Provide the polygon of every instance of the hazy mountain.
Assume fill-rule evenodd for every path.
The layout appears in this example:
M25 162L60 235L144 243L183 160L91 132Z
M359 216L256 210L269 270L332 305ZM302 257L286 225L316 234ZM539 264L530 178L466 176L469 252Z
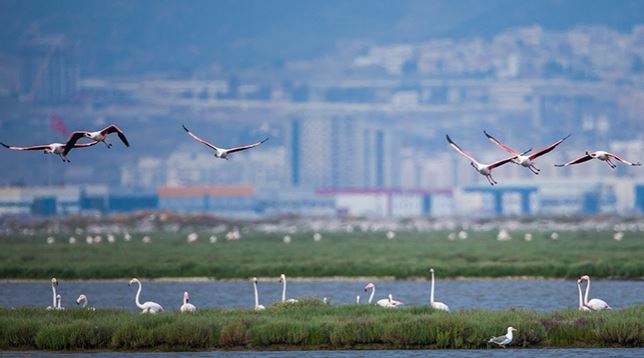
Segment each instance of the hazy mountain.
M229 68L245 67L268 63L278 66L286 60L313 58L330 51L341 41L363 40L381 43L420 41L436 37L490 36L508 27L539 25L547 29L565 29L579 25L598 24L629 32L633 24L644 23L644 1L634 0L550 0L528 1L500 0L388 0L382 1L360 0L336 0L314 1L288 0L273 1L253 0L184 1L170 0L112 1L86 0L44 1L0 0L0 20L3 25L0 35L0 52L15 54L20 50L20 42L36 35L63 34L75 44L83 74L126 74L152 72L167 72L184 75L217 62Z

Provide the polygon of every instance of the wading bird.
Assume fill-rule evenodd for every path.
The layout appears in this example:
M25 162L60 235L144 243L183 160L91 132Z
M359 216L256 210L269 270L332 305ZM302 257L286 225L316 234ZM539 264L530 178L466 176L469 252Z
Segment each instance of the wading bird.
M211 143L197 136L190 131L183 125L182 126L183 128L192 138L214 150L214 156L217 158L228 159L228 155L236 152L245 150L250 149L256 147L265 142L269 139L268 137L259 142L248 145L241 146L230 148L222 148L218 147Z
M430 303L431 307L437 310L441 310L444 311L449 312L449 307L445 304L441 302L438 302L434 301L434 286L435 284L434 269L430 267L431 279L430 301Z
M578 306L579 311L591 311L591 309L584 305L584 302L582 296L581 284L582 280L580 279L577 280L578 293L579 303L579 308Z
M193 304L189 303L189 293L186 291L184 291L183 296L183 304L180 308L180 312L194 312L196 311L196 307Z
M79 139L86 137L91 139L97 142L103 142L108 148L112 148L112 144L107 141L108 135L112 133L116 133L122 142L129 148L129 143L126 137L121 129L114 124L112 124L107 127L99 131L89 132L91 131L76 131L71 134L66 144L63 154L66 155L71 149L75 148L74 145Z
M254 289L255 305L254 309L257 310L264 310L265 308L264 306L259 303L258 286L257 288L258 283L258 279L255 277L253 277L252 280L253 285Z
M52 278L51 280L52 294L53 299L52 301L52 305L47 307L48 310L52 310L57 308L57 294L56 287L58 286L58 282L56 278Z
M475 168L481 175L485 176L489 183L492 185L499 184L493 178L491 174L492 169L496 168L511 161L517 157L516 155L511 157L506 158L502 160L488 164L482 164L477 161L470 155L464 151L454 142L451 139L447 134L446 138L452 148L470 160L471 166Z
M531 154L526 154L532 150L529 150L523 153L520 153L507 146L503 144L495 138L485 131L484 133L490 141L504 150L508 152L513 155L518 156L512 162L527 168L538 176L540 169L534 165L534 160L539 157L553 150L566 139L571 136L570 134L563 138L548 146L539 149Z
M377 301L376 304L382 307L389 308L395 308L403 304L401 301L394 300L392 294L388 294L388 297Z
M77 305L79 305L83 308L94 311L96 309L93 307L87 307L88 303L88 300L86 295L84 294L80 294L76 301Z
M504 335L490 338L488 342L489 343L494 343L504 348L506 347L504 346L511 344L513 340L513 331L517 330L511 326L507 328L507 333Z
M0 142L0 146L1 145L8 149L18 151L38 151L42 150L46 154L53 154L57 155L61 158L63 162L71 162L66 156L68 151L66 151L66 144L58 143L53 143L45 145L25 146L26 147L14 146L10 146L4 143ZM92 146L97 144L96 140L95 142L90 143L74 144L74 148L83 148Z
M608 303L601 299L594 298L589 301L588 298L590 290L590 278L588 275L584 275L579 278L580 283L586 279L587 283L584 298L584 305L594 311L607 310L612 310L612 307L608 305Z
M616 168L616 166L611 159L615 159L627 165L632 166L641 166L641 162L634 163L626 160L614 154L604 151L595 151L593 152L585 152L585 155L573 160L563 164L555 164L556 167L563 167L575 164L583 163L592 159L597 159L601 161L605 161L612 169Z
M286 299L286 278L285 274L282 274L281 273L279 282L283 284L282 293L282 302L293 303L295 303L299 301L295 299Z
M138 284L138 289L135 298L135 302L138 308L139 308L143 311L140 313L157 313L165 311L162 306L156 302L148 301L142 304L140 302L140 295L142 288L142 283L136 278L132 278L128 284L130 286L135 283Z

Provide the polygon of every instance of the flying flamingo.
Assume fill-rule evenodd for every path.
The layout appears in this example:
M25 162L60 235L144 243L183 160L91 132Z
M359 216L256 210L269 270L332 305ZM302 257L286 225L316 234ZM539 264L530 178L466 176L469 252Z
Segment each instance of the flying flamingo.
M4 143L0 142L0 146L1 145L11 150L20 151L31 151L42 150L46 154L53 154L57 155L61 158L63 162L71 162L66 156L67 153L66 148L66 144L58 143L53 143L45 145L25 146L26 147L14 146L10 146ZM97 144L99 142L91 142L93 143L74 144L74 148L83 148L92 146Z
M51 285L53 294L52 297L53 297L52 306L48 306L47 309L48 310L58 309L57 308L57 295L56 286L58 286L58 282L56 278L52 278L51 281Z
M580 282L586 279L587 283L584 299L584 305L594 311L607 310L612 310L611 306L603 300L595 298L589 301L588 299L590 288L590 278L587 274L579 278Z
M148 301L142 304L140 302L140 295L142 288L142 283L136 278L132 278L128 284L130 286L135 283L138 284L138 289L135 298L135 304L143 311L140 313L157 313L165 311L162 306L156 302Z
M506 335L499 336L497 337L493 337L489 339L488 343L494 343L504 348L513 341L513 331L514 331L518 330L514 328L510 326L510 327L507 328L507 332Z
M187 291L184 291L183 298L183 304L180 308L180 312L194 312L197 310L195 306L193 304L189 303L189 295Z
M96 309L93 307L87 307L88 303L88 300L86 295L84 294L80 294L76 301L77 305L79 305L83 308L88 308L86 309L94 311Z
M434 274L434 269L430 267L431 279L430 301L430 303L431 307L437 310L441 310L444 311L449 312L449 306L441 302L435 302L434 299L434 285L435 281Z
M641 166L641 162L634 163L626 160L614 154L604 151L598 151L590 152L586 151L585 155L573 160L563 164L555 164L556 167L563 167L575 164L583 163L592 159L597 159L601 161L605 161L612 169L616 168L616 166L611 159L615 159L627 165L632 166Z
M265 308L263 305L259 304L259 298L257 284L258 286L258 279L255 277L253 277L252 280L254 289L255 305L254 309L257 310L264 310Z
M122 142L129 148L129 143L126 137L123 132L119 127L114 124L112 124L107 127L101 130L92 132L88 131L76 131L71 134L67 142L63 155L67 155L67 154L71 149L75 148L74 144L81 138L86 137L91 139L97 142L103 142L108 148L112 148L112 144L107 141L108 135L112 133L116 133Z
M527 168L538 176L540 169L534 165L534 160L539 157L553 150L566 139L571 136L570 134L554 143L539 149L529 155L525 154L531 151L529 150L523 153L520 153L507 146L503 144L495 138L485 131L484 130L484 134L495 144L504 150L508 152L513 155L517 156L513 162Z
M214 150L214 155L216 158L220 158L228 160L228 155L236 152L245 150L250 149L256 147L265 142L269 139L268 137L259 142L248 145L241 146L229 148L222 148L218 147L211 143L197 136L190 131L182 124L183 129L195 140L204 144Z
M447 134L446 138L452 148L470 160L471 166L475 168L481 175L485 176L489 183L492 185L499 184L493 178L491 174L492 169L500 166L513 160L518 157L516 155L511 157L506 158L489 164L482 164L477 161L473 157L463 150L455 143L451 139Z
M293 303L295 303L299 301L295 299L286 299L286 276L283 274L281 274L280 277L280 283L284 284L283 285L282 292L282 302Z
M591 311L591 309L587 307L584 303L582 296L581 284L582 280L578 278L577 282L579 301L579 308L578 306L579 311Z

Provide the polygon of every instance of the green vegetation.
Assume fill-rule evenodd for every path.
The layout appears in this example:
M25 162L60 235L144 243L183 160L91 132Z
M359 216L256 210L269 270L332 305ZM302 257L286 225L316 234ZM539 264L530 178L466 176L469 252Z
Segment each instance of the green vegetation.
M84 242L84 236L74 245L67 243L68 235L57 235L54 244L46 245L46 235L0 237L0 278L71 278L189 277L244 278L255 276L274 276L282 272L292 277L372 276L404 278L426 277L429 265L435 267L442 277L474 277L534 276L568 278L587 273L593 277L636 278L644 277L644 247L640 233L626 232L622 241L614 241L612 232L579 231L559 233L559 240L550 240L550 233L533 233L532 241L524 241L522 232L513 232L513 239L509 241L496 241L496 232L470 232L467 240L447 240L448 232L398 232L393 240L386 240L384 232L323 234L322 241L314 242L312 232L292 234L290 245L283 242L284 234L268 234L257 232L242 233L241 241L225 241L221 234L217 243L211 244L208 239L211 234L201 233L198 242L187 243L185 234L150 233L151 243L141 243L142 234L135 234L130 242L124 242L120 234L114 244L107 243L104 236L102 243L89 245Z
M623 310L590 313L571 310L549 313L538 313L524 310L506 311L465 311L449 313L435 311L426 306L397 309L385 309L372 305L330 306L312 298L290 305L276 304L260 312L247 309L230 309L202 310L194 314L164 313L156 315L145 315L118 310L100 310L68 309L64 311L49 311L34 308L0 309L0 350L136 350L157 351L161 350L264 349L372 349L496 348L485 342L490 336L504 334L508 325L518 328L513 347L642 347L644 343L644 304Z

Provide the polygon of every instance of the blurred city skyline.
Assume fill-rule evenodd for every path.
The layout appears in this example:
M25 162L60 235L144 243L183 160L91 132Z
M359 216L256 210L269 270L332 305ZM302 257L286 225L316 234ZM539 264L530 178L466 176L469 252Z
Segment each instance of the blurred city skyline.
M380 207L375 213L464 214L481 210L491 213L600 212L629 213L644 209L643 177L641 169L619 166L615 171L597 160L567 169L553 167L591 150L612 150L632 161L642 161L644 93L644 4L640 1L545 1L522 3L504 0L480 1L333 1L327 2L265 1L113 1L0 1L0 17L7 26L0 32L0 141L13 145L31 145L65 141L64 131L97 130L110 123L118 123L133 144L129 149L116 142L110 151L103 146L72 151L70 165L35 152L0 151L0 165L7 169L0 181L6 189L33 186L101 187L100 192L130 193L135 192L165 193L162 188L230 186L253 188L227 201L208 203L200 197L177 202L159 197L159 207L180 210L213 210L238 205L241 211L262 212L292 207L295 212L370 214L369 207ZM483 162L498 160L507 154L483 137L484 129L517 150L536 149L572 134L560 147L538 160L539 177L512 163L495 170L494 176L506 188L491 193L483 177L445 143L445 133ZM220 146L233 146L272 137L266 144L225 161L214 158L208 148L189 139L180 124ZM0 196L10 207L35 196L13 190Z

